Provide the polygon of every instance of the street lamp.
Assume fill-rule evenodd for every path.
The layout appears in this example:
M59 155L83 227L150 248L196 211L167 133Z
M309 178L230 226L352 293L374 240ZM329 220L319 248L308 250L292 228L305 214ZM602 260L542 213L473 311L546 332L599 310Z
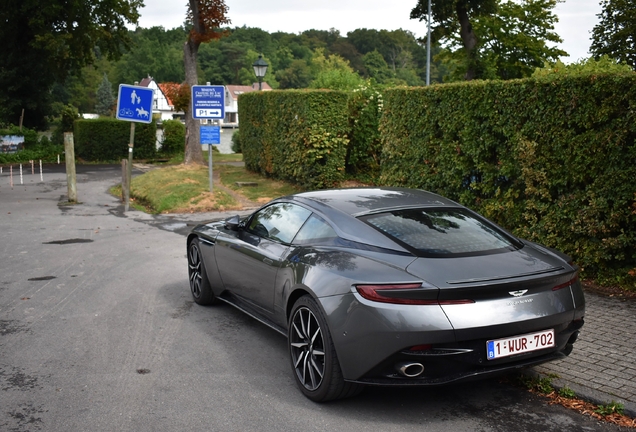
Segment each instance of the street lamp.
M258 79L259 86L259 90L263 89L262 88L261 84L262 80L266 73L268 66L268 64L262 59L262 55L260 53L258 57L258 58L253 64L254 73Z

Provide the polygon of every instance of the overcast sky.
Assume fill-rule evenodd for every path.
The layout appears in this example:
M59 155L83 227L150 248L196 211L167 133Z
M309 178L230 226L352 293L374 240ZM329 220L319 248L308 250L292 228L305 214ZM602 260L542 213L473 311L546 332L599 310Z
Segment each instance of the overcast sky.
M338 29L344 37L347 32L360 28L366 28L394 30L401 28L412 31L418 37L424 36L426 32L425 23L409 19L411 9L416 5L416 0L323 0L319 1L297 0L226 0L232 27L238 26L257 27L269 32L281 31L291 33L298 33L310 29L328 30L332 28ZM588 57L589 53L591 31L598 21L597 15L601 10L598 0L566 0L555 9L559 19L555 29L564 41L560 47L571 55L561 60L567 63ZM141 10L140 27L161 26L168 29L180 26L185 18L187 1L163 0L143 0L146 6Z

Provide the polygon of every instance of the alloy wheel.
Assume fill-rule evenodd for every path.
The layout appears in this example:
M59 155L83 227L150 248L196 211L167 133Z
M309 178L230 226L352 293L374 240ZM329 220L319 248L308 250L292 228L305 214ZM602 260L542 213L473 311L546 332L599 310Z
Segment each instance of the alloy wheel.
M189 278L191 291L195 298L201 298L201 287L202 279L201 270L202 272L201 263L201 257L199 249L196 243L194 241L190 246L188 257Z
M325 352L323 334L318 321L312 311L308 308L303 306L297 309L291 321L292 329L290 337L291 355L294 368L299 380L307 390L314 391L321 385L325 371Z

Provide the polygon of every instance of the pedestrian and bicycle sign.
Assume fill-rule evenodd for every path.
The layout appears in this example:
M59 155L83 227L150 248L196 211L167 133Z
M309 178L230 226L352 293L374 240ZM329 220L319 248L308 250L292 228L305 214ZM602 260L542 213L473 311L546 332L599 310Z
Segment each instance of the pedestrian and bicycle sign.
M223 119L225 115L225 87L216 85L196 85L191 87L192 113L192 117L195 119Z
M123 84L120 84L119 89L118 100L116 112L116 119L134 122L151 123L152 119L152 111L154 96L154 90L150 88Z

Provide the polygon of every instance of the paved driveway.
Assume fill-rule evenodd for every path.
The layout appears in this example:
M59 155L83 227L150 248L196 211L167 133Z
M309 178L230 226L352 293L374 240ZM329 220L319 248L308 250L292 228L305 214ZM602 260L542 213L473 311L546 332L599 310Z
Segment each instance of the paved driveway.
M296 388L288 364L285 338L228 306L202 307L193 304L188 289L184 237L188 224L214 215L156 217L138 212L123 213L121 204L105 192L119 177L119 167L78 166L78 206L59 206L66 198L65 176L58 166L45 167L43 183L37 175L24 177L24 184L10 188L6 172L0 175L0 431L160 431L193 430L281 431L368 430L397 431L543 431L618 430L557 406L549 406L540 398L496 380L434 389L369 389L357 398L320 405L307 401Z

